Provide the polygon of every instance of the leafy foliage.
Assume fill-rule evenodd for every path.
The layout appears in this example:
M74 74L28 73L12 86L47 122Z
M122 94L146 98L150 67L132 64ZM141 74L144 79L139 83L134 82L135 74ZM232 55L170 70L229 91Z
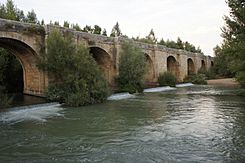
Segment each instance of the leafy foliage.
M155 36L153 29L151 29L150 33L144 38L140 38L139 36L135 38L132 38L133 40L145 43L152 44L156 44L163 45L169 48L180 49L181 49L195 53L199 53L203 54L203 53L200 48L201 47L196 47L188 42L189 41L183 42L178 36L177 41L170 40L168 39L165 41L163 38L158 42Z
M172 73L168 72L163 72L165 73L161 73L158 78L158 82L160 86L170 86L175 87L176 85L176 78Z
M30 13L29 11L25 17L25 15L23 11L19 9L15 6L13 1L11 0L7 0L5 5L0 3L0 18L12 20L19 21L23 22L32 23L38 24L39 23L37 19L37 17L33 9Z
M5 88L1 86L0 87L0 100L1 98L0 103L0 109L4 108L9 107L10 103L11 103L13 98L8 96L6 92L5 93Z
M222 57L217 58L219 69L222 69L222 63L229 68L229 70L233 73L235 73L236 78L244 88L245 86L245 34L245 6L244 1L238 0L227 0L227 3L230 9L230 15L225 17L226 26L222 28L222 36L224 39L221 49L222 53Z
M201 47L197 47L197 48L192 44L187 41L184 42L178 37L176 42L172 40L169 40L169 39L165 41L162 38L158 43L159 45L163 45L167 47L177 49L181 49L195 53L199 53L203 54L203 53L200 48Z
M96 25L94 25L93 34L97 34L100 35L102 30L100 26Z
M148 35L144 38L138 38L140 37L133 38L133 40L145 43L152 44L156 44L157 42L157 38L156 40L155 34L153 30L152 28Z
M122 35L121 28L120 30L119 24L117 21L114 27L113 27L111 32L110 37L117 37Z
M207 84L206 78L205 74L200 73L198 74L190 75L185 78L184 81L185 82L190 82L194 84L200 84L204 85Z
M60 103L64 103L69 106L79 106L102 102L105 101L109 93L109 89L106 81L103 77L98 65L93 58L89 53L88 49L82 45L76 46L69 37L65 38L57 31L53 31L49 36L47 40L47 54L44 55L40 62L39 67L40 68L49 72L54 78L54 82L48 88L47 92L47 96L50 100L59 101Z
M217 45L214 49L215 56L214 61L215 65L214 63L213 69L214 73L218 76L223 77L233 77L234 75L229 68L230 61L227 55L223 51L223 47L221 47Z
M68 28L70 27L70 23L68 21L64 21L63 27Z
M137 47L131 43L129 42L124 42L122 46L122 51L120 56L121 56L119 64L119 75L117 79L116 80L118 86L121 91L126 91L132 93L138 92L142 92L143 91L144 83L144 75L146 71L146 59L142 51Z
M105 28L104 28L102 32L102 35L107 36L107 32Z

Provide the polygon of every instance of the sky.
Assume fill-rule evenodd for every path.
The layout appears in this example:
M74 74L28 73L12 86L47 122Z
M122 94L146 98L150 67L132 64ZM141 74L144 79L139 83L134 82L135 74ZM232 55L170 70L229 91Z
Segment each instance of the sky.
M39 20L44 19L45 23L57 21L62 25L65 20L71 23L78 23L82 28L86 25L98 25L107 30L107 33L110 33L113 26L118 22L122 33L130 37L144 37L149 34L150 30L153 29L158 40L163 39L177 40L179 36L183 41L187 41L201 48L205 55L209 55L213 56L213 48L222 42L221 29L224 25L223 15L228 15L229 10L224 0L38 0L13 0L17 7L25 12L34 10ZM7 0L1 0L1 3L5 3Z

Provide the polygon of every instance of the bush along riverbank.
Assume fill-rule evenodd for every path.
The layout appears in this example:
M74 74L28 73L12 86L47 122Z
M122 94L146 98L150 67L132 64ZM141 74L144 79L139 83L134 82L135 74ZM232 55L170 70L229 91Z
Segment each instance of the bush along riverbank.
M89 51L85 46L81 45L76 46L71 37L64 37L57 31L52 31L48 38L47 43L47 54L43 54L43 55L38 66L41 70L47 71L51 74L54 79L54 82L48 86L46 93L47 98L52 101L57 101L64 104L68 106L81 106L91 104L104 102L107 98L110 92L107 82L103 76L98 65L89 52Z

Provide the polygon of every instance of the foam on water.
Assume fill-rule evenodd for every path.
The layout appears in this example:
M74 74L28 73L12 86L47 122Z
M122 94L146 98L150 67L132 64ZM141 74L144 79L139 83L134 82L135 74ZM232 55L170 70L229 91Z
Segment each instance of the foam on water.
M144 89L145 94L146 93L159 92L168 91L172 90L176 90L177 89L172 87L166 86L164 87L158 87L154 88Z
M136 96L132 94L129 94L128 92L126 93L120 93L114 94L108 97L107 100L120 100L124 99L133 98Z
M195 84L189 83L185 83L181 84L177 84L176 86L177 88L186 87L193 86Z
M56 103L47 103L49 104L44 104L28 106L12 108L10 111L0 113L0 122L13 124L25 121L29 121L46 122L48 118L54 117L57 116L63 116L63 114L59 113L59 112L64 109L60 107L60 104Z

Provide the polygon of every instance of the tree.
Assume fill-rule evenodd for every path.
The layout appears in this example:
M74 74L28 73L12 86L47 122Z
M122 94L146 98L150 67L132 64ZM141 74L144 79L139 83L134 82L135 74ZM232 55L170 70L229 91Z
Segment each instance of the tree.
M107 32L105 28L104 28L102 32L102 35L107 36Z
M147 39L148 43L152 43L153 44L157 43L157 38L156 40L155 34L152 28L150 32L148 35L147 37L146 35L146 41Z
M168 39L167 40L165 43L166 46L170 48L173 48L177 49L177 47L176 42Z
M24 12L21 10L17 9L17 14L16 12L17 16L16 14L16 20L23 22L27 21L26 20L26 18Z
M12 20L24 22L33 23L37 24L38 22L37 17L34 11L35 10L33 10L29 12L28 13L26 17L24 13L24 12L16 7L13 2L12 0L7 0L6 5L0 3L0 18Z
M193 52L197 51L195 50L195 46L194 46L187 41L184 43L184 50L192 52Z
M124 42L122 45L122 51L120 55L121 57L119 63L119 75L116 81L118 86L121 91L127 91L131 93L137 92L141 92L143 91L144 79L144 75L146 71L146 59L143 52L136 46L131 42Z
M6 5L6 13L5 18L11 20L17 20L17 9L16 9L12 0L7 0Z
M55 21L54 24L56 26L60 26L58 21Z
M100 103L106 100L109 92L109 89L106 81L103 77L98 65L90 54L88 49L85 46L81 45L76 46L72 39L68 37L64 37L57 31L52 31L47 40L47 54L43 54L41 61L40 59L39 68L46 71L47 71L52 75L54 79L53 83L49 85L47 93L47 97L51 100L57 101L63 103L68 106L79 106L97 103Z
M41 25L45 25L45 23L43 19L42 18Z
M122 35L119 25L119 24L117 21L116 23L112 29L110 36L111 37L117 37Z
M68 21L64 21L63 27L68 28L69 28L70 25Z
M227 3L230 9L230 14L229 16L225 16L225 21L226 25L222 30L222 35L224 39L224 41L222 46L222 50L225 55L227 55L228 59L230 60L229 69L236 74L236 78L244 88L245 86L245 34L245 5L244 0L227 0Z
M26 18L26 22L30 23L37 24L38 21L37 18L36 14L33 9L30 13L29 11Z
M83 28L83 30L81 31L89 33L93 33L93 28L91 26L87 25Z
M165 47L166 44L163 38L157 43L160 45L164 45Z
M177 49L184 49L184 45L182 40L178 37L177 39L176 46Z
M72 24L72 29L76 30L77 31L82 31L82 30L78 24Z
M100 35L102 30L100 26L96 25L94 25L93 34L99 34Z
M233 75L231 71L229 69L229 59L226 54L222 51L222 47L221 47L217 45L214 49L215 56L214 61L215 65L214 63L213 69L216 75L217 74L218 76L225 77L232 77Z

